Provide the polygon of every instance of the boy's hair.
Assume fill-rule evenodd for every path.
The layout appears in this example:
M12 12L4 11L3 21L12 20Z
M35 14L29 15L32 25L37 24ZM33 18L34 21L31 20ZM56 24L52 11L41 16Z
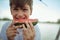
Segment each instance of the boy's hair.
M10 0L10 7L13 5L15 5L15 8L19 8L17 7L23 8L25 4L27 4L31 7L29 8L32 9L33 1L34 0Z

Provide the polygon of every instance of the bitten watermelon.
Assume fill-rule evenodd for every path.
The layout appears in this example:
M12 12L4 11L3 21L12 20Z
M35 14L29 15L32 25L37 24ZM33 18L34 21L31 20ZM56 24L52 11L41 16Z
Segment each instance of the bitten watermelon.
M13 20L17 22L13 25L18 26L24 24L26 27L25 21L30 22L28 21L32 22L33 26L35 26L38 22L38 20L36 19L22 19L18 20Z

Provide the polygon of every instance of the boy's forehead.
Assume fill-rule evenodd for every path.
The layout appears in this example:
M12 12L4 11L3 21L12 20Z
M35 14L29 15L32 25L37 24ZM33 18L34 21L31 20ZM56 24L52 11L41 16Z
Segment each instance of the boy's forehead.
M16 8L14 7L19 8L29 8L31 7L27 4L26 4L22 6L11 5L13 6L10 7Z

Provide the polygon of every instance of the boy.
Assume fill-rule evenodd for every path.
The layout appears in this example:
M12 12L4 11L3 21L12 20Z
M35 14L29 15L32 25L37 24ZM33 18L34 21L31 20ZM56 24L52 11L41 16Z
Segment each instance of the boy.
M4 25L1 32L1 35L3 40L40 40L40 33L37 25L34 27L33 24L31 22L25 22L26 25L27 25L27 29L24 24L23 24L19 26L14 26L13 24L17 22L14 21L14 19L19 20L19 19L29 19L29 16L32 14L32 3L33 3L33 0L10 0L10 10L11 10L11 14L13 18L13 21L12 22L9 22ZM23 27L22 34L21 34L16 30L20 28ZM21 37L19 35L17 35L17 37L16 37L16 34L19 34L22 35ZM23 38L21 38L23 36ZM21 31L19 30L19 31ZM23 34L23 35L22 34Z

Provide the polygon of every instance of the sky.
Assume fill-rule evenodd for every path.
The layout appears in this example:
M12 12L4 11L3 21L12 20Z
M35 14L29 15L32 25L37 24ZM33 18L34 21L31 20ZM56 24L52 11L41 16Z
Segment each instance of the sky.
M43 0L41 1L37 0L33 0L33 11L31 16L29 17L32 18L36 18L40 20L38 21L53 21L56 22L59 18L60 20L60 0ZM11 13L10 13L9 0L0 0L0 18L2 18L6 17L12 19Z

